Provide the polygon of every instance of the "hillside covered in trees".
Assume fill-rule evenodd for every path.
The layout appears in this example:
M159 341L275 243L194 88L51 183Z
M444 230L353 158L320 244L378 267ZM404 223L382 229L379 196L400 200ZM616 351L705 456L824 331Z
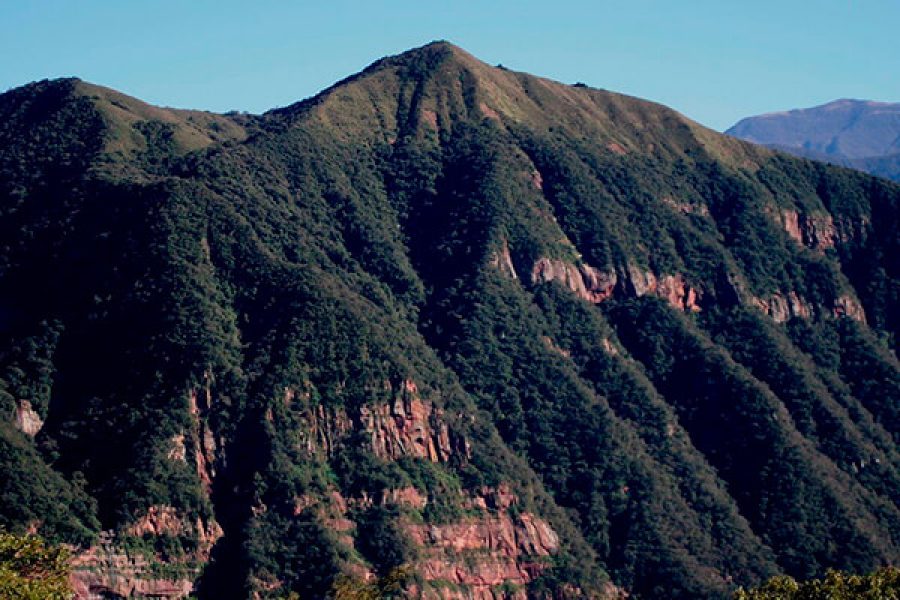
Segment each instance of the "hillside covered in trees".
M406 593L431 598L667 598L724 598L777 576L821 577L829 568L865 573L900 560L900 429L898 185L860 173L798 159L715 133L664 107L633 98L489 66L440 41L376 63L309 100L257 116L163 109L75 79L36 82L0 95L0 525L74 545L74 586L82 594L282 598L321 598L340 586L408 573Z

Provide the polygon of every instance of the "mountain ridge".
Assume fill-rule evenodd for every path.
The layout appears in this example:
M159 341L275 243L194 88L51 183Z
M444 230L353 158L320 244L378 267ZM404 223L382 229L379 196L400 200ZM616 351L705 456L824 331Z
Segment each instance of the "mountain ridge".
M900 537L896 338L898 186L844 170L803 161L716 134L657 104L489 67L449 44L439 42L380 61L308 100L260 115L217 115L152 107L84 83L37 84L0 95L0 290L0 405L11 416L0 427L0 460L11 477L0 495L0 523L81 544L79 586L108 592L276 597L291 591L322 598L346 577L362 581L407 564L415 574L409 593L444 598L600 597L718 597L780 571L807 577L831 566L862 571L897 558Z

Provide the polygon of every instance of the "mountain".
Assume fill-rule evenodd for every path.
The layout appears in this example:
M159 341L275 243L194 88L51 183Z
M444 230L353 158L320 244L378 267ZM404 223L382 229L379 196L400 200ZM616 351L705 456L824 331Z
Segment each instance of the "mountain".
M806 579L831 567L862 572L900 560L900 373L896 353L898 321L898 185L860 173L792 157L715 133L656 103L488 66L451 44L440 41L381 61L305 101L258 116L163 109L75 79L36 82L0 95L0 411L0 525L76 545L75 583L81 596L238 598L323 597L373 578L409 574L408 595L435 598L717 598L781 572Z
M891 103L843 99L813 108L794 110L745 118L728 130L726 134L788 152L795 155L834 163L900 181L900 103Z

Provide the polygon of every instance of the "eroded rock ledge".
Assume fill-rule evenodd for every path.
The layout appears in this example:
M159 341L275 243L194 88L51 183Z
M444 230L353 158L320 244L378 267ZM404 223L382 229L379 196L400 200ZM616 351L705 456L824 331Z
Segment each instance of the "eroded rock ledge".
M795 210L781 210L780 215L780 223L789 237L798 243L811 249L821 252L834 247L837 236L835 225L831 216L826 213L801 213Z
M409 597L451 600L479 600L526 599L526 586L551 565L551 557L559 551L560 537L547 521L519 507L519 499L505 483L495 487L484 487L467 493L459 499L465 512L461 518L447 523L429 524L413 518L409 512L399 518L401 527L417 550L413 569L421 578L422 585L409 590ZM414 486L383 491L378 499L365 495L355 498L345 498L336 490L320 498L306 496L296 499L296 515L310 510L330 528L338 532L343 543L352 548L355 542L356 525L351 519L354 510L364 509L374 505L395 506L414 511L424 509L429 499ZM368 569L348 565L348 570L364 580L374 576Z
M454 454L467 459L471 453L468 440L448 424L444 411L429 400L422 398L414 381L407 379L396 385L385 381L386 391L394 396L392 402L368 403L351 412L343 407L310 406L305 409L304 420L306 426L301 443L308 454L322 453L327 456L331 456L350 434L356 431L363 431L367 434L373 454L383 459L396 460L404 456L424 459L434 462L447 462ZM286 390L286 401L291 402L298 396L293 390Z
M847 317L865 323L866 319L865 312L860 303L852 296L848 294L841 295L833 300L830 307L818 307L802 297L795 291L784 293L779 292L764 298L752 297L752 303L778 323L783 323L794 317L807 319L825 313L838 317Z
M146 513L124 530L125 534L137 537L166 535L176 537L187 533L199 541L196 551L171 562L128 553L115 543L113 533L104 532L95 545L74 555L70 582L75 592L75 600L102 600L110 598L122 598L143 597L166 599L185 598L191 593L200 567L208 561L211 549L223 534L222 530L215 520L206 521L198 517L193 522L173 507L165 505L157 505L149 508ZM162 566L169 573L166 577L160 574Z
M583 299L595 304L601 303L616 294L625 297L638 297L650 294L667 300L673 307L683 311L696 312L702 310L699 302L702 294L699 290L691 286L682 273L658 275L648 270L643 270L634 265L629 265L621 272L612 271L606 272L584 263L577 265L562 259L544 258L537 259L532 268L531 277L532 284L537 284L557 281Z

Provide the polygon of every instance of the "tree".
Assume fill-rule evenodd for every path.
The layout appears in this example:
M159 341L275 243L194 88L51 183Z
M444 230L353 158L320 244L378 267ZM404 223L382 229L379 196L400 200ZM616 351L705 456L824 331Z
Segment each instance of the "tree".
M33 535L17 535L0 531L0 597L9 600L69 600L75 595L68 582L69 570L69 552L64 548L48 544L41 537Z
M364 583L345 575L338 577L332 589L331 596L335 600L380 600L401 597L405 586L412 576L412 570L409 566L403 565L394 568L383 577L372 583Z
M758 588L748 591L741 588L733 595L736 600L900 600L900 567L885 567L867 575L855 575L829 569L824 579L799 582L788 576L776 576Z

